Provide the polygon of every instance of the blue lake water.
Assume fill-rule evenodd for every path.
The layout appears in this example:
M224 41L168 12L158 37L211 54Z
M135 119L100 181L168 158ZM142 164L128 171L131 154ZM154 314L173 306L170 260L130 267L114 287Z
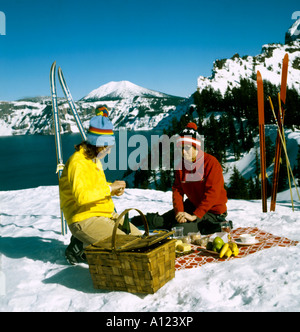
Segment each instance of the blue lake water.
M0 137L0 154L1 158L0 167L0 191L24 189L58 184L58 177L56 173L56 160L55 137L52 135L47 136L41 135L21 135L19 136L4 136ZM64 164L74 152L74 146L82 141L80 134L66 134L62 135L63 155ZM113 181L117 179L121 179L126 170L113 170L107 169L105 173L108 181ZM146 137L150 143L149 136L155 132L152 131L145 132L140 131L135 133ZM128 140L134 133L135 132L128 132ZM116 140L118 145L118 137L119 133L116 130ZM118 151L118 146L116 146L116 151ZM118 159L118 152L116 154ZM117 166L118 169L118 161Z

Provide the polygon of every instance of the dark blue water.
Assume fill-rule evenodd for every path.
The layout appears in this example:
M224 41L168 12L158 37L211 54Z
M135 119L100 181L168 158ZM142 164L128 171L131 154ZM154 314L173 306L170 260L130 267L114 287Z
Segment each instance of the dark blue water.
M23 135L19 136L10 136L0 137L0 189L1 191L31 188L41 186L58 185L58 177L56 173L56 160L55 137L51 135L47 136L39 135ZM63 155L64 164L74 152L74 145L81 143L81 136L78 134L67 134L62 135ZM112 170L106 169L105 173L108 181L113 181L117 179L122 179L125 170ZM149 130L148 132L138 132L138 134L145 135L149 140L150 134ZM128 139L135 132L128 132ZM117 144L118 144L118 132L115 132Z

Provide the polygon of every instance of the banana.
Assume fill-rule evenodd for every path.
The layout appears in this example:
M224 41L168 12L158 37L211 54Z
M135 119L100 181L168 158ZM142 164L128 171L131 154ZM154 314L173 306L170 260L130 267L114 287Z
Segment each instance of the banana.
M229 244L227 243L225 243L222 248L220 252L219 257L222 258L225 254L229 248Z
M227 258L231 257L231 256L233 253L231 249L229 247L225 253L225 255Z
M239 250L237 244L235 242L231 242L230 241L229 246L231 250L233 255L236 256L239 254Z

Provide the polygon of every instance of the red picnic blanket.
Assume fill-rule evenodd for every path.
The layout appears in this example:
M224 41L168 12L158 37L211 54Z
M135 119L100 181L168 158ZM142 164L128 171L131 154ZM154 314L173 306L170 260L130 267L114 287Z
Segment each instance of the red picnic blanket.
M205 250L201 250L200 246L191 245L194 252L190 254L176 258L175 263L175 269L176 271L185 269L196 268L201 266L207 263L217 262L221 262L238 258L241 258L259 251L277 246L283 247L287 247L297 245L299 241L294 241L284 237L275 236L270 233L266 232L255 227L243 227L235 229L231 232L232 240L238 239L241 234L245 233L254 234L257 240L257 243L252 245L244 246L239 245L239 253L236 257L232 256L229 258L224 258L220 259L218 253L214 254Z

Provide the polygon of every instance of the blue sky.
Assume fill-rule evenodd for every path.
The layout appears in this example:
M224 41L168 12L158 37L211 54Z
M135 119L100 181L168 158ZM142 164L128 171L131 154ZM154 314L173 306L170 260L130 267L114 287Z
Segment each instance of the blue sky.
M54 59L62 68L66 79L75 100L80 99L94 89L111 81L128 80L143 87L179 96L188 96L196 90L197 79L199 75L210 76L214 59L227 58L236 53L243 55L255 55L260 53L262 44L277 42L284 43L285 32L293 24L292 13L300 10L299 0L279 1L252 1L152 0L87 0L83 1L59 0L0 0L0 10L6 15L6 36L0 36L0 100L14 100L30 96L49 95L49 70ZM59 95L62 95L58 86Z

